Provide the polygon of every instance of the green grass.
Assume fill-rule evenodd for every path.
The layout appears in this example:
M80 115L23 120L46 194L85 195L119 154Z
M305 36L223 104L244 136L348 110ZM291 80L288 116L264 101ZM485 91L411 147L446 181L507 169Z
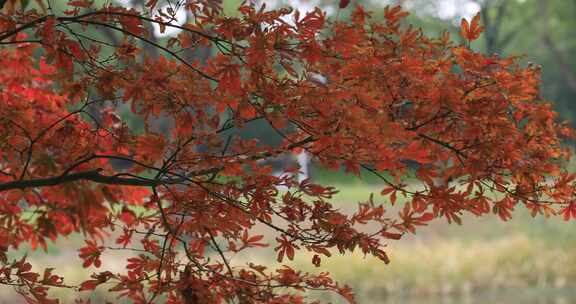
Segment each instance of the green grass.
M410 235L399 241L389 243L390 265L385 265L379 260L356 254L349 256L335 256L325 261L319 270L310 263L311 256L300 255L294 263L300 268L310 271L330 271L335 279L353 286L363 303L370 303L376 299L420 298L425 297L477 297L502 293L514 289L558 289L573 285L576 278L576 245L575 222L565 222L559 217L545 218L540 216L533 218L526 209L518 206L511 221L504 222L494 215L478 217L467 215L463 217L463 225L449 224L444 219L437 219L428 226L420 228L415 235ZM344 210L352 209L357 202L366 200L371 193L376 193L375 201L390 205L385 198L379 195L380 187L376 185L347 184L334 186L342 191L335 197L335 205ZM403 204L401 199L397 204Z
M435 220L429 226L420 228L415 235L410 235L399 241L390 241L388 253L392 261L390 265L384 265L381 261L356 254L343 256L337 255L323 261L319 269L310 264L311 257L303 253L297 255L293 265L310 272L329 271L339 281L353 286L361 303L489 303L497 302L518 303L504 298L515 290L548 290L562 294L563 299L572 299L576 297L559 289L572 287L576 279L576 222L565 222L558 217L546 219L541 217L532 218L526 210L519 208L510 222L504 222L492 215L480 217L464 216L462 226L447 223L442 219ZM28 252L35 269L56 266L58 275L63 275L68 283L77 283L87 278L94 269L80 269L81 262L72 248L77 248L82 242L81 235L75 235L49 246L48 252ZM331 184L341 191L333 200L336 207L346 212L352 212L359 202L365 201L374 193L375 202L389 205L388 198L380 196L381 185L353 183ZM106 252L102 260L115 271L122 272L122 266L128 256L118 252ZM279 266L275 261L273 251L247 256L273 268ZM0 288L0 299L12 299L13 293L7 288ZM55 290L56 294L68 297L71 293L65 290ZM338 299L324 293L320 297L340 303ZM241 265L244 257L238 257L233 261ZM395 216L394 207L387 212L388 216ZM548 303L541 301L525 300L525 303ZM93 297L103 297L99 290ZM18 253L30 251L27 247ZM400 196L398 205L403 204Z
M311 271L328 271L340 282L350 284L362 299L394 297L451 296L470 296L481 292L503 290L514 288L559 288L568 286L576 277L576 253L572 250L549 247L545 243L519 235L504 236L498 240L469 240L465 242L456 239L448 240L412 240L391 244L388 252L392 262L388 266L376 259L357 254L342 256L338 255L326 260L320 268L316 269L309 263L311 257L300 255L295 263L300 269Z

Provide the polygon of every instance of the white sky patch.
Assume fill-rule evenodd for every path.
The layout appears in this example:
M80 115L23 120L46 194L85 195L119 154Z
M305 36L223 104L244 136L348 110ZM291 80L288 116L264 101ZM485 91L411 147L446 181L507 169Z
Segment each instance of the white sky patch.
M372 6L380 6L385 7L387 5L394 5L395 3L395 1L393 0L371 0L369 1Z
M461 18L471 19L476 13L480 11L481 7L478 1L470 0L409 0L406 7L420 15L431 15L444 20L460 21Z
M321 0L267 0L265 1L261 1L258 3L265 3L268 9L276 9L285 6L289 6L299 11L301 18L307 13L313 11L317 6L329 16L334 14L336 11L336 5L321 5ZM293 14L289 14L291 15L283 16L283 20L289 24L294 25Z
M114 0L118 3L123 6L128 8L132 7L131 0Z
M466 3L464 7L462 16L467 18L467 19L471 18L481 10L481 8L480 4L474 1L468 1L468 3Z
M461 18L471 19L474 15L480 11L481 7L479 3L482 0L405 0L403 3L405 9L409 10L418 15L427 16L433 16L444 20L451 21L458 25ZM301 16L309 12L313 11L315 7L319 7L330 16L336 14L338 1L335 0L328 5L320 5L327 1L315 0L261 0L256 3L265 3L269 9L275 9L284 6L290 6L299 11ZM175 36L182 30L172 27L167 27L164 33L160 33L160 25L153 24L155 37L160 37ZM181 7L176 11L176 19L170 22L176 25L182 25L186 23L187 15L185 8ZM370 0L372 5L383 7L387 5L397 3L397 0ZM127 7L131 7L131 0L116 0L118 3ZM290 24L294 24L293 15L284 16L285 21ZM168 6L161 7L164 11ZM525 0L515 0L520 2Z
M450 20L455 22L459 22L461 18L471 19L481 8L478 0L405 0L403 3L405 8L419 15L432 16L445 20ZM276 8L284 5L288 5L300 11L301 15L312 10L318 6L329 15L334 15L337 11L337 5L338 1L334 0L330 5L319 5L328 1L312 0L266 0L261 2L265 2L268 7L272 8ZM393 5L399 2L398 0L370 0L371 5L383 7L387 5ZM291 19L285 21L293 22Z
M164 33L161 34L160 27L157 23L153 23L154 36L160 38L178 35L181 31L180 29L168 26L165 29ZM177 10L175 15L175 20L165 20L165 22L176 25L181 26L185 24L187 20L187 13L184 6L180 5ZM125 7L130 8L134 7L133 0L114 0L119 4ZM167 15L166 10L167 8L172 7L170 5L166 5L160 8Z
M431 16L448 21L460 22L461 18L469 19L479 12L481 7L479 3L483 0L407 0L401 1L397 0L370 0L370 3L374 6L384 7L387 5L394 5L400 2L402 2L404 8L412 13L422 17L427 16Z
M279 7L283 5L281 4L287 4L297 9L302 13L313 11L316 6L319 6L320 2L319 0L295 0L283 1L273 0L271 1L265 1L268 6L269 3L271 7ZM288 3L283 3L283 2L287 2Z
M439 9L438 8L437 16L441 19L450 19L454 18L457 14L458 13L457 8L454 2L456 1L452 0L443 0L445 1L441 1L438 5Z
M182 30L174 27L166 26L164 33L161 34L160 27L157 23L153 23L154 33L155 36L161 38L163 37L174 36L181 32ZM176 20L165 20L165 21L175 25L181 26L185 24L187 19L187 13L184 6L180 6L177 10L175 16ZM161 10L166 13L166 9L171 6L167 5L163 7L162 6Z

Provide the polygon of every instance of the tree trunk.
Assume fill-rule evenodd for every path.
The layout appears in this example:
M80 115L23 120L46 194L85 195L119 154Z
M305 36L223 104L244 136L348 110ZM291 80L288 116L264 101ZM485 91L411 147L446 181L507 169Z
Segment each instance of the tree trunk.
M563 78L567 85L574 94L576 94L576 73L570 67L566 59L568 55L565 51L557 46L552 37L552 32L550 28L549 21L550 18L549 13L549 4L547 0L538 1L539 6L539 10L543 19L542 29L543 27L542 40L544 45L550 49L557 64L560 71L564 77Z

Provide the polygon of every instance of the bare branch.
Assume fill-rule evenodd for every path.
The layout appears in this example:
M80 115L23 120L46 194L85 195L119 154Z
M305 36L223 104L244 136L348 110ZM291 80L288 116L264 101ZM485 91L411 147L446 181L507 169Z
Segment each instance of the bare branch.
M118 185L147 187L168 184L180 184L186 181L184 178L175 178L158 180L154 180L138 177L131 177L129 178L117 176L109 176L101 174L102 169L95 169L54 177L53 177L14 181L0 184L0 192L16 189L23 189L37 187L46 187L60 185L66 183L85 180L86 181L91 181L96 183ZM205 174L212 173L213 170L206 170Z

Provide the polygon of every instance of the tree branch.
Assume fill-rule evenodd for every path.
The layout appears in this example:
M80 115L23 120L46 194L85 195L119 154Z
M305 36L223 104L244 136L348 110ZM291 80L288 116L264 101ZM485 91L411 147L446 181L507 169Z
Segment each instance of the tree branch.
M91 181L97 183L117 185L134 186L154 186L164 184L176 184L184 182L185 180L181 178L154 180L143 178L139 178L133 177L129 178L117 176L107 176L100 173L103 169L97 169L93 170L85 171L54 177L14 181L0 184L0 192L15 189L22 189L36 187L45 187L54 186L66 183L84 180Z

